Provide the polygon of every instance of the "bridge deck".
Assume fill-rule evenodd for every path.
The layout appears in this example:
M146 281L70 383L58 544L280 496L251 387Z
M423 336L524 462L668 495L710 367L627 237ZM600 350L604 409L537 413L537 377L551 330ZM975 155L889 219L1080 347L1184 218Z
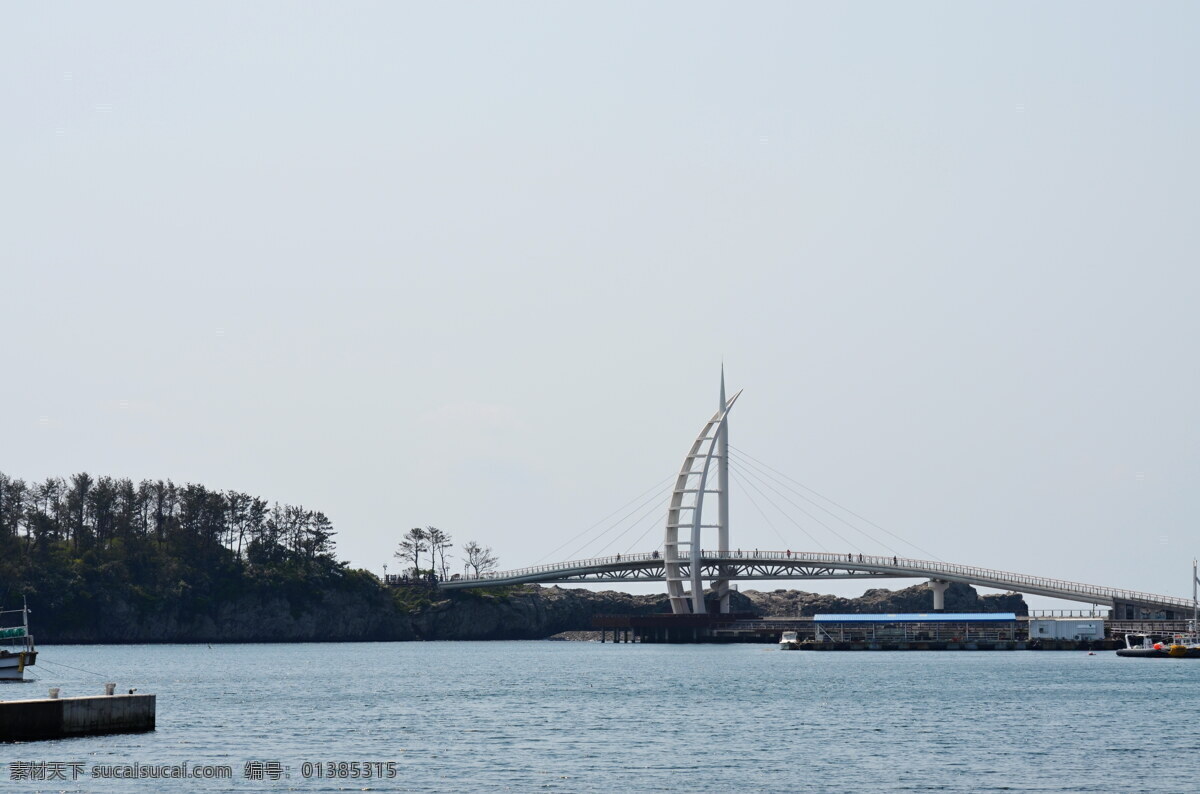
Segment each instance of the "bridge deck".
M1192 601L1188 599L944 562L889 556L782 551L702 551L702 579L773 580L835 578L927 578L1108 606L1124 603L1175 611L1191 611ZM571 561L484 574L478 577L461 577L438 583L440 588L450 590L531 583L634 582L663 581L663 557L657 551Z

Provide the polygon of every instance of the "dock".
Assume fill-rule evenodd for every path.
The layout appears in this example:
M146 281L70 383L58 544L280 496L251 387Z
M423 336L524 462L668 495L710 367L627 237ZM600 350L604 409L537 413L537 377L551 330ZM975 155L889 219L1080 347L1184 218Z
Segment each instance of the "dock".
M54 739L78 736L155 731L156 709L156 694L115 694L108 695L4 701L0 701L0 742L17 742Z
M1027 617L981 613L950 615L837 615L794 618L766 618L743 614L674 615L598 615L593 617L592 628L600 631L601 642L630 643L748 643L777 644L783 631L795 631L799 640L797 650L825 651L890 650L984 651L1041 650L1112 650L1125 645L1118 636L1106 636L1102 628L1093 636L1030 636Z

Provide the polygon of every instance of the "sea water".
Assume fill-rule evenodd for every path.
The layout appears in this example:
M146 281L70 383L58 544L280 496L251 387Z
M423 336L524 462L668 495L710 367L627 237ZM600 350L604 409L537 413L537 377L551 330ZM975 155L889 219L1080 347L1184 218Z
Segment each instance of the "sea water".
M0 699L43 697L48 686L62 687L62 696L102 694L104 681L158 695L156 732L0 745L0 790L108 792L335 791L1033 791L1200 791L1200 661L1122 659L1109 652L786 652L764 645L643 645L545 641L239 645L45 646L30 673L38 682L0 686ZM148 776L185 765L229 768L229 778L176 780ZM129 770L142 779L97 777ZM47 769L58 780L30 780Z

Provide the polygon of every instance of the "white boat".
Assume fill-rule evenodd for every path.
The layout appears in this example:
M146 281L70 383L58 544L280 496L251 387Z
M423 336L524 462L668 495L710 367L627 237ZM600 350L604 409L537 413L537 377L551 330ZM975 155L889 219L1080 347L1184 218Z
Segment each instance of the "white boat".
M1142 633L1125 634L1126 647L1115 652L1119 656L1133 658L1200 658L1200 562L1193 559L1193 617L1189 624L1187 632L1170 635L1153 635Z
M29 633L27 604L20 609L14 610L0 611L0 681L23 681L25 668L36 664L37 652L33 636ZM20 625L7 625L16 622L16 618L7 618L7 616L21 615Z
M1200 636L1194 633L1184 633L1158 639L1147 634L1125 634L1126 647L1115 652L1119 656L1135 658L1200 658Z
M786 631L781 634L780 647L781 650L797 650L801 647L797 631Z

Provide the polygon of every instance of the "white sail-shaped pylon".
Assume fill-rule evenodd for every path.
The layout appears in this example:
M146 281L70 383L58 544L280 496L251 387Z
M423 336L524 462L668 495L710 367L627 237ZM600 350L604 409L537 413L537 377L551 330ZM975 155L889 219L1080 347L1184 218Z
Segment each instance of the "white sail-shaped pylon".
M718 444L728 413L740 395L740 390L706 423L691 447L678 475L668 511L663 548L664 572L672 611L676 614L705 613L704 588L701 576L702 529L721 529L720 524L704 524L702 518L705 493L718 493L723 503L727 497L719 490L709 490L707 484L713 458L725 453ZM680 540L680 528L687 530L687 540ZM727 537L727 528L722 533L722 541ZM688 591L686 585L690 585L690 604Z

